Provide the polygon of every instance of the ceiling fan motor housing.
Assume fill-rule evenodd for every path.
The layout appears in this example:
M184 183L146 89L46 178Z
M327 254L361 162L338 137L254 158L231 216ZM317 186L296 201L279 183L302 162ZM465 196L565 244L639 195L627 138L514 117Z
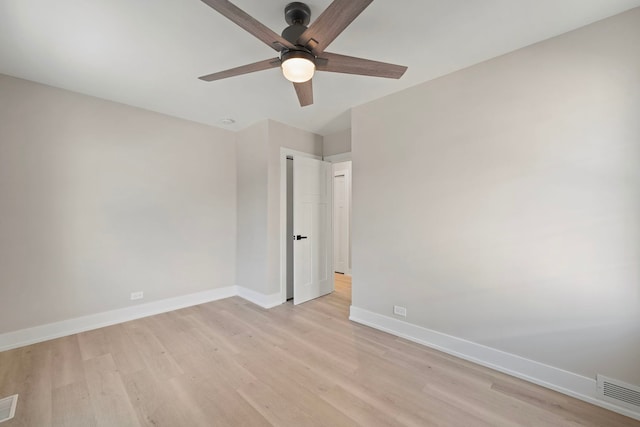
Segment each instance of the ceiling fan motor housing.
M314 63L315 58L312 53L305 50L287 50L282 53L281 57L282 63L289 59L298 58L305 59Z
M282 31L282 37L293 44L295 44L299 38L306 29L310 21L311 14L310 9L306 4L299 2L291 2L284 8L285 19L289 26Z
M301 2L293 2L285 6L285 19L288 24L291 25L297 24L305 26L309 24L311 16L311 12L309 6Z
M299 38L308 27L299 24L295 24L289 26L282 31L282 37L293 44L295 44Z

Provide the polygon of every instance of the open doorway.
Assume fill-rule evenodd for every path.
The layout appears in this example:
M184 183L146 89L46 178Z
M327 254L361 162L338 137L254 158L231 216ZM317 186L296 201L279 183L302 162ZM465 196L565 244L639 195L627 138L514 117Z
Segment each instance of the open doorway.
M327 159L320 161L317 157L285 149L281 149L281 228L282 232L281 245L281 284L282 302L293 300L296 304L331 292L335 290L345 299L351 300L351 158ZM313 227L306 226L308 219L317 215L304 213L300 216L299 204L294 200L302 200L299 196L308 199L306 205L321 194L326 194L326 217L322 211L315 211L328 221L322 220ZM320 284L315 295L305 296L295 290L297 285L302 290L307 282L311 284L311 276L317 278ZM296 193L309 180L316 182L325 181L326 185L296 197ZM319 252L324 252L327 256L308 268L299 268L310 258L315 258ZM318 246L310 246L319 240L324 241ZM316 173L322 170L326 180ZM296 186L296 170L299 181ZM298 220L296 225L296 212L298 212ZM302 177L299 172L306 170ZM318 235L321 229L326 230Z
M334 246L334 272L343 274L351 275L351 175L352 161L346 161L333 164L333 216L334 236L333 240Z
M344 303L346 307L350 307L352 300L351 301L352 293L352 286L351 275L348 275L340 273L334 273L334 293L340 301Z
M300 304L332 292L334 287L333 266L333 229L332 164L304 153L291 152L291 150L281 150L283 156L281 165L282 181L281 227L283 234L281 241L281 284L282 302L293 300L293 304Z
M333 261L334 271L334 289L336 293L340 294L341 298L351 300L351 223L352 213L351 209L352 201L351 191L352 187L351 182L352 164L352 160L337 162L332 164L333 179L333 251L334 257Z

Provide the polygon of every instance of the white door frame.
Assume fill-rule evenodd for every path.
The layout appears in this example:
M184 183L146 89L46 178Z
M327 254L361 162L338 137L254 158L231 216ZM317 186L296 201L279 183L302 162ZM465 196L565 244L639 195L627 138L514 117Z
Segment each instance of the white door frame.
M328 156L326 156L322 159L327 162L334 163L338 163L348 161L352 161L352 155L351 151L346 153L342 153Z
M287 239L293 237L287 235L286 212L287 214L287 188L286 184L287 170L287 156L293 157L295 162L295 157L306 157L322 161L322 157L308 153L298 151L283 147L280 147L280 169L281 173L280 186L280 286L281 302L286 303L286 273L287 269L286 260L286 245ZM333 245L333 236L331 240Z

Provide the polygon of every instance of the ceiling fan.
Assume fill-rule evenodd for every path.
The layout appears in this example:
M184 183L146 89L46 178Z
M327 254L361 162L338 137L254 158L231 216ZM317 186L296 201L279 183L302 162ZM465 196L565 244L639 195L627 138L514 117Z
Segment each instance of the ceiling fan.
M281 67L285 78L293 83L297 96L302 107L313 104L312 78L315 70L399 79L408 67L326 52L327 46L374 0L334 0L316 20L308 27L311 16L310 9L306 4L299 2L290 3L284 8L285 20L289 25L280 36L227 0L201 0L206 4L244 29L281 54L278 57L199 77L203 81L212 81L272 68Z

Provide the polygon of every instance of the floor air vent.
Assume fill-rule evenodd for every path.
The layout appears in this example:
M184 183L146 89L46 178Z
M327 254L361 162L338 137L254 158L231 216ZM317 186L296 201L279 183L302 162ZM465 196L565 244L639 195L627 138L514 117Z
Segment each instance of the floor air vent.
M632 385L600 375L597 375L597 390L598 394L603 400L640 412L640 387Z
M18 396L17 394L6 398L0 399L0 423L11 419L14 417L17 403Z

